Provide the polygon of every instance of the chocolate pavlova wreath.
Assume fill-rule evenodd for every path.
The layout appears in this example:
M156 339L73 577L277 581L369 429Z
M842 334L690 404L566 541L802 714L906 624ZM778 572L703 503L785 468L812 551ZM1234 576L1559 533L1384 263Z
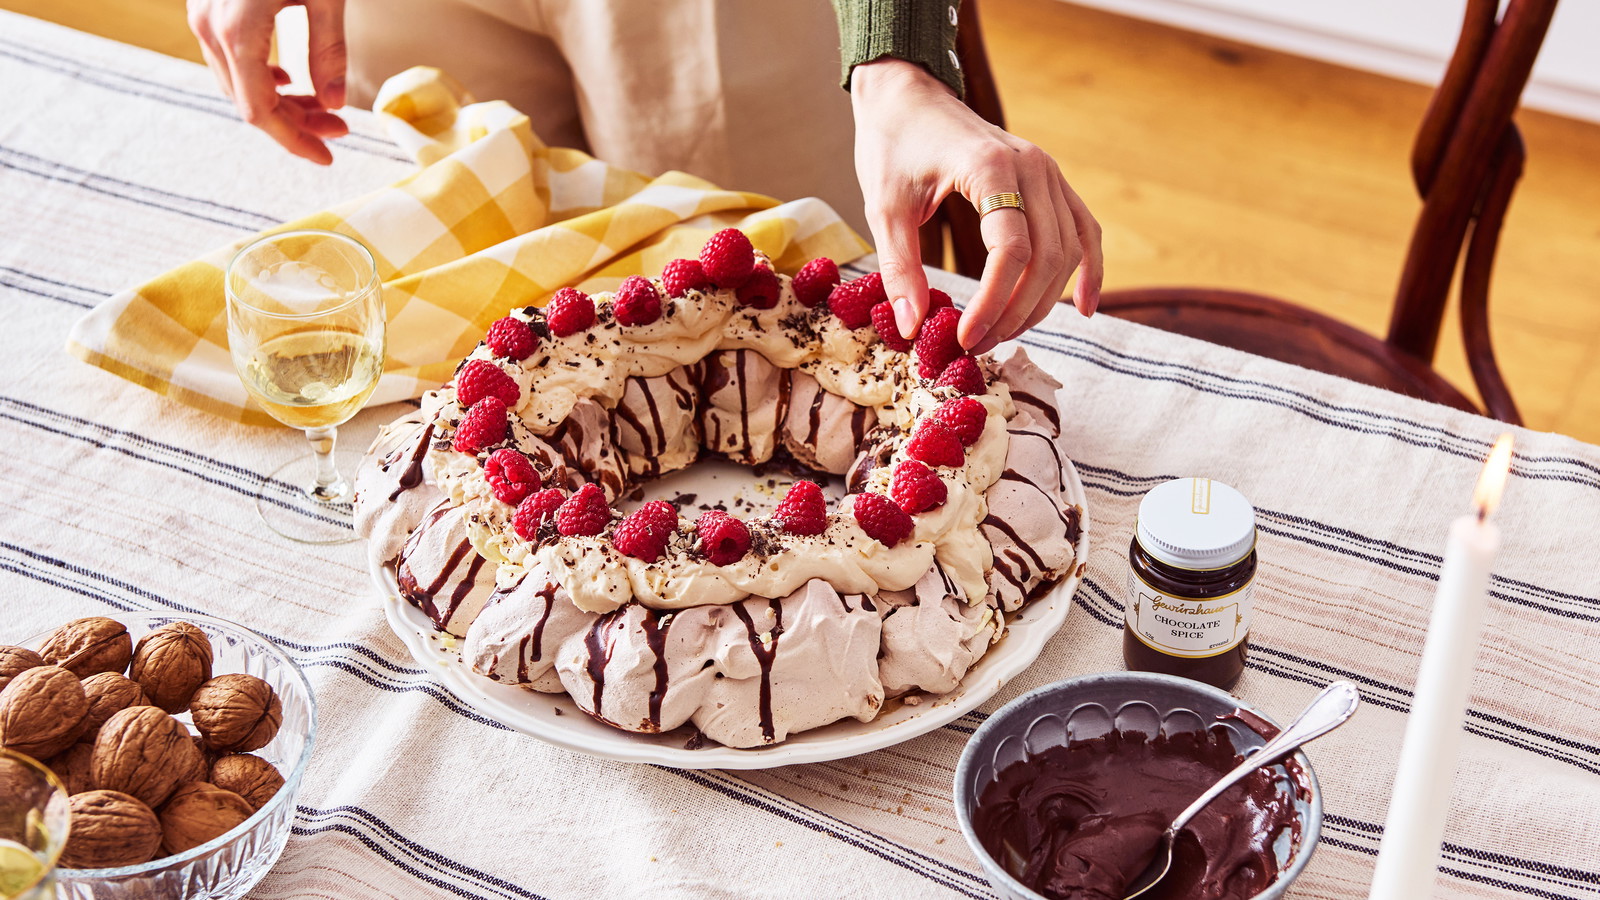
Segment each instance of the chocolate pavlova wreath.
M900 338L877 274L843 282L829 259L812 260L792 278L777 273L741 232L730 228L712 237L696 260L673 260L659 278L628 277L613 294L562 289L542 308L522 308L497 321L447 386L426 395L421 409L384 428L358 475L356 519L374 565L392 565L401 594L444 632L463 637L462 658L485 678L538 691L565 692L591 717L623 730L652 733L689 726L729 747L758 747L847 717L870 722L890 698L948 693L1005 630L1005 616L1048 591L1074 565L1082 510L1068 502L1055 383L1019 350L1003 362L964 354L954 336L959 313L941 291L915 342ZM817 472L843 476L849 493L832 510L816 482L797 481L769 515L742 519L718 508L690 517L665 500L652 500L623 516L616 501L709 454L751 466L783 457Z

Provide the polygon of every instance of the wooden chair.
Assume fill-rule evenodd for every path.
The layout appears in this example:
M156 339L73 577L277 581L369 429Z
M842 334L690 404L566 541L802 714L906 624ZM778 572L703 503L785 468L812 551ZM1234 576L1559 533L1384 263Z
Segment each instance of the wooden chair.
M1105 293L1099 309L1121 317L1475 412L1474 404L1430 367L1458 261L1461 265L1461 324L1471 370L1489 416L1520 425L1520 417L1493 355L1487 309L1490 277L1504 216L1525 161L1525 149L1512 118L1555 9L1555 0L1510 0L1502 16L1495 0L1469 0L1459 42L1422 122L1412 154L1412 172L1422 203L1400 278L1387 336L1382 340L1325 315L1282 300L1246 292L1196 287L1130 289ZM966 0L957 49L968 83L968 104L991 122L1004 124L972 0ZM957 197L946 202L923 235L925 248L941 247L928 232L949 232L956 271L976 278L981 272L985 251L969 204ZM924 258L942 258L926 249Z

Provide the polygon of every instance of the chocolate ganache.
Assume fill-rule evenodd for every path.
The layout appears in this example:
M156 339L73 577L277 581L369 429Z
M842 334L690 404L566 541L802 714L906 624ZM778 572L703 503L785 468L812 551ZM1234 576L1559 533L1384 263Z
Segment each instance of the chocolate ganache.
M1161 734L1152 739L1141 733L1115 731L1097 738L1057 746L1007 766L983 791L972 819L985 849L1026 886L1054 900L1122 900L1127 887L1152 861L1162 833L1177 814L1241 760L1227 728L1216 726L1203 733ZM1273 883L1279 870L1273 847L1282 834L1297 842L1301 833L1292 790L1285 789L1271 769L1259 769L1203 809L1177 837L1172 870L1149 896L1161 900L1248 900Z

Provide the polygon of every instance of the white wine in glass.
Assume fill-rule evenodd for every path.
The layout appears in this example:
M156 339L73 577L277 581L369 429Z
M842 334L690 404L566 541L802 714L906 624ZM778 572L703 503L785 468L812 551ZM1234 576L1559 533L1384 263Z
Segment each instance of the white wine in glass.
M256 504L268 526L282 536L308 543L332 543L355 539L349 523L353 486L339 473L334 456L337 426L349 420L369 398L381 376L385 355L385 313L375 261L370 251L357 240L332 231L296 230L263 237L240 250L229 264L226 276L229 344L234 365L245 387L270 415L287 425L305 430L313 454L280 468L265 480ZM302 486L304 503L284 490L285 484Z
M0 748L0 900L50 900L56 896L54 872L68 836L70 815L67 791L55 775L33 758Z

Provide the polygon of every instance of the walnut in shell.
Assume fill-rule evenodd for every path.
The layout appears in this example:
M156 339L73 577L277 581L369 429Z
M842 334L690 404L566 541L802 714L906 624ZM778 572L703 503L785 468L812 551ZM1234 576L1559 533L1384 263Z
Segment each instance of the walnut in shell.
M102 727L94 745L91 776L97 788L125 792L156 808L170 796L184 778L196 771L203 763L200 752L183 724L157 707L140 706L125 709L113 714Z
M269 684L257 677L245 674L225 674L209 680L195 691L190 703L193 721L209 748L221 751L250 751L265 746L277 733L282 717L281 702Z
M77 676L62 667L46 665L27 669L17 676L0 696L0 746L43 760L60 752L77 740L87 727L88 702Z
M105 617L88 617L70 621L55 630L38 652L47 662L67 669L82 679L103 672L121 673L127 668L132 654L132 640L125 625L113 619Z
M0 692L4 690L13 679L27 669L45 665L45 661L35 652L26 648L6 645L0 645Z
M213 651L209 639L201 629L186 622L174 622L153 630L140 639L134 651L129 675L145 692L153 704L170 713L177 713L186 709L195 690L212 676Z
M188 761L189 767L180 772L177 784L182 785L190 782L207 781L211 762L215 755L205 745L202 738L197 735L191 735L191 740L197 752Z
M275 766L260 757L247 753L222 756L212 764L208 780L219 787L233 792L244 798L254 810L260 810L285 783L284 777Z
M48 760L46 764L63 784L68 795L74 795L95 789L92 774L93 744L80 742L74 744L66 750Z
M254 813L249 803L239 795L206 782L195 782L182 786L159 811L162 835L161 850L168 855L184 852L224 834L248 819Z
M150 807L128 794L107 790L95 790L73 795L69 801L71 815L69 836L60 858L61 866L73 869L94 869L135 865L149 861L160 847L162 835L161 824Z
M129 707L151 705L143 691L137 683L116 672L102 672L83 680L82 686L89 702L88 725L81 740L92 742L107 719L116 712Z

